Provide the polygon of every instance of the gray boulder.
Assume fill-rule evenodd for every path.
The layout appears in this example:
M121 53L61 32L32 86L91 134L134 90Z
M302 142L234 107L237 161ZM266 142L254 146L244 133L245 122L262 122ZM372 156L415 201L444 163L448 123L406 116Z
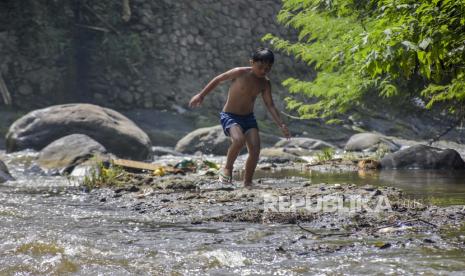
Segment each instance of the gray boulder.
M197 152L201 152L207 154L226 155L230 144L230 137L225 136L221 126L216 126L197 129L189 133L177 142L175 149L176 152L187 154L192 154ZM274 135L265 133L259 133L262 147L270 146L276 143L280 138ZM246 152L245 146L242 153Z
M152 146L152 152L154 156L160 156L169 155L178 156L182 156L182 154L174 150L173 148L169 147L154 146L153 148Z
M290 152L285 149L287 148L279 147L271 147L267 148L262 148L260 152L260 156L261 160L260 162L264 162L266 161L275 159L292 161L299 162L305 162L304 160L299 157L299 155L294 152Z
M3 183L10 180L14 180L14 179L9 172L8 168L7 167L3 162L4 161L0 160L0 183Z
M390 152L394 152L400 149L400 146L395 143L390 139L386 137L379 134L373 133L359 133L352 135L346 144L344 149L347 151L363 151L374 152L378 150L385 149Z
M201 128L191 132L185 136L176 144L175 151L187 154L192 154L199 151L206 154L226 155L230 142L228 137L224 135L223 131L221 126L216 126L212 127Z
M391 154L386 155L381 161L381 167L384 169L454 169L465 169L465 163L457 151L450 149L441 149L424 145L415 145Z
M151 142L147 134L143 131L130 120L121 114L113 110L89 104L67 104L65 105L59 105L33 111L19 119L10 127L6 137L6 148L7 152L13 152L29 148L40 150L52 142L62 137L72 134L83 134L87 135L104 146L110 152L122 158L127 158L139 160L144 160L150 157L151 147Z
M261 145L263 147L271 147L281 140L282 138L278 136L272 134L260 132L260 134L259 132Z
M334 145L328 143L321 140L303 137L297 138L292 138L288 140L286 139L282 139L274 145L274 148L283 148L283 151L291 154L300 156L313 154L316 150L317 152L326 148L330 148L337 149Z
M86 135L80 134L72 134L56 140L40 151L37 162L41 168L48 170L57 170L61 172L69 172L77 165L82 163L95 156L99 156L103 157L107 151L102 145Z

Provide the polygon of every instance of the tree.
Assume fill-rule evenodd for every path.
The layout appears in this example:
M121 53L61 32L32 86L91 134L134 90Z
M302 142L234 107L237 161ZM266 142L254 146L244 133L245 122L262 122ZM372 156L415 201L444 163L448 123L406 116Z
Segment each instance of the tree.
M314 80L308 81L290 78L282 82L292 94L303 94L308 100L303 101L291 96L286 99L288 107L297 111L302 118L324 118L328 121L334 120L337 116L354 108L362 106L369 95L374 92L384 98L402 97L423 102L426 108L437 106L447 109L448 113L462 119L464 115L465 89L465 0L283 0L283 6L278 16L278 21L297 30L299 35L297 41L292 42L268 33L263 39L271 42L274 48L281 50L315 67L318 73Z

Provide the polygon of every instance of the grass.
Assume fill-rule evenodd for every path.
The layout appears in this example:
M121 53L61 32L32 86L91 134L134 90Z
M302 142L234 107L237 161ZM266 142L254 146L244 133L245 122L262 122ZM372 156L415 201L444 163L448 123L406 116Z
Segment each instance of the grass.
M386 155L389 153L390 153L390 151L389 147L385 144L380 144L378 148L375 152L374 154L374 158L379 161L380 160Z
M357 161L361 159L361 157L357 155L353 152L352 152L348 151L350 152L345 152L342 156L341 158L344 160L353 161Z
M90 174L85 176L83 180L82 185L88 189L89 191L96 188L107 187L116 187L122 186L126 183L122 178L126 173L120 166L110 165L108 168L103 162L99 161L100 162L96 162L96 166L91 170Z
M318 162L322 162L329 161L333 159L335 154L335 150L334 149L330 147L325 147L327 148L323 148L320 152L316 153L315 157Z

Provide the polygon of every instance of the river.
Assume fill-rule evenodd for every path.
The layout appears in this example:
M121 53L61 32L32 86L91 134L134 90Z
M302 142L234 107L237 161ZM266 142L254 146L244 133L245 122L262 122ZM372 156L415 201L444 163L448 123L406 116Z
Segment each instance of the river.
M433 234L409 232L408 238L393 235L368 239L361 236L315 238L294 225L210 222L199 224L157 221L150 215L102 202L93 192L86 192L73 181L62 177L40 175L28 169L34 153L19 153L3 156L17 180L0 184L0 275L34 275L45 274L64 275L206 275L286 275L317 274L321 275L364 274L452 274L459 275L465 271L465 262L463 246L465 239L465 228L453 233L453 242L447 242ZM313 182L331 182L363 184L365 180L380 184L398 185L411 194L421 194L428 198L442 198L453 197L452 203L463 202L465 191L465 178L448 175L440 177L436 182L432 180L436 175L431 172L420 172L414 174L396 173L388 175L360 176L352 174L332 175L286 172L267 177L283 177L298 174L304 174ZM387 239L392 246L383 250L373 244ZM425 191L419 192L425 179L429 179ZM447 205L449 201L438 200Z

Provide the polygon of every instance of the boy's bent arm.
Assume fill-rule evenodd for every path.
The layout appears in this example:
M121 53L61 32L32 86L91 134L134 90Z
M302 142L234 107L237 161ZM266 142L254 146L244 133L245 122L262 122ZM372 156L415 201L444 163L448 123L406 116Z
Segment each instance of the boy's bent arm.
M264 100L265 105L270 113L271 113L273 120L276 124L281 130L286 138L290 138L290 134L288 129L287 127L282 120L272 98L271 89L271 85L269 80L267 80L265 89L262 94L263 102Z
M200 92L193 97L189 103L189 106L193 107L198 106L200 105L203 100L203 98L221 83L228 80L234 79L238 77L249 70L249 68L247 67L237 67L239 68L234 68L217 76L210 81Z
M247 67L237 67L239 68L234 68L217 76L210 81L199 94L200 94L204 97L221 83L228 80L235 79L246 71L247 71Z

